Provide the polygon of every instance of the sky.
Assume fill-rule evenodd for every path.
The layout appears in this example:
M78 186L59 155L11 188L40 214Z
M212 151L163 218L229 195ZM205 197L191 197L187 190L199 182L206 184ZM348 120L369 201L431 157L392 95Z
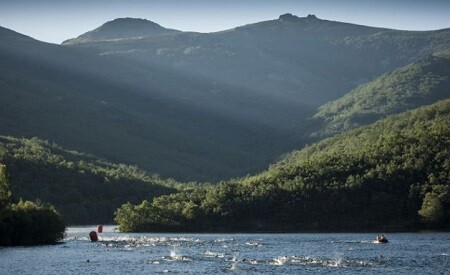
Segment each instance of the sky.
M432 30L446 28L450 28L450 0L270 0L0 0L0 26L8 28L39 40L54 43L58 43L96 28L106 22L121 17L145 18L165 27L185 31L211 32L224 30L247 24L278 18L280 14L289 13L302 17L314 13L318 18L371 26L407 30Z

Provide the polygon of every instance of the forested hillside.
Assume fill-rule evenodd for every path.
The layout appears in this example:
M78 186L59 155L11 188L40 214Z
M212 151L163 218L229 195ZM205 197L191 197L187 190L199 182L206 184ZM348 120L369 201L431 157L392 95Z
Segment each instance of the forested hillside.
M326 136L343 132L351 128L369 124L388 115L398 113L425 105L431 104L443 99L450 98L450 59L446 57L429 56L429 57L415 62L405 67L386 74L369 83L360 86L339 99L326 104L320 107L310 123L316 128L312 135L317 136Z
M223 182L216 187L200 188L192 192L183 192L157 198L151 202L145 201L139 205L125 204L118 211L115 219L123 231L167 230L184 231L245 231L328 230L393 230L417 228L449 228L450 180L450 99L435 104L386 118L371 125L359 128L325 140L293 153L282 161L272 166L265 172L254 176Z
M115 209L124 203L129 202L136 203L145 199L173 192L181 185L173 180L163 180L156 176L152 176L134 166L130 166L122 164L112 164L104 160L85 154L65 149L49 142L35 138L29 139L0 136L0 162L6 165L9 173L10 184L14 200L21 198L28 200L53 204L60 212L69 224L84 224L111 223Z

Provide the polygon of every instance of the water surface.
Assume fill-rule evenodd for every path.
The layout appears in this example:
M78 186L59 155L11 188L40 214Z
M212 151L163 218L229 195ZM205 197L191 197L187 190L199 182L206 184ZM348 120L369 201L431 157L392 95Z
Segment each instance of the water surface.
M163 273L252 273L283 274L322 273L350 274L354 273L401 274L411 273L422 274L448 274L450 267L450 233L394 233L386 235L390 242L386 244L374 244L371 240L376 236L367 233L271 234L191 234L139 233L128 234L115 232L111 226L104 228L104 233L99 234L99 242L93 243L88 240L88 232L96 228L92 227L72 227L68 229L64 242L60 245L31 247L0 248L0 274L140 274Z

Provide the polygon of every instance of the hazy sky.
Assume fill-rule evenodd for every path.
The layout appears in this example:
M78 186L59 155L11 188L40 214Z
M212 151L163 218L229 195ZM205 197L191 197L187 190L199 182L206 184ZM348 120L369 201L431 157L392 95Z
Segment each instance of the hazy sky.
M40 40L55 43L59 43L66 39L75 37L85 32L93 29L110 20L120 17L131 17L144 18L155 22L165 27L188 31L209 32L223 30L250 23L278 18L279 15L288 12L302 17L314 13L318 18L373 26L409 30L428 30L446 28L450 28L450 0L271 0L130 0L0 0L0 26L12 29Z

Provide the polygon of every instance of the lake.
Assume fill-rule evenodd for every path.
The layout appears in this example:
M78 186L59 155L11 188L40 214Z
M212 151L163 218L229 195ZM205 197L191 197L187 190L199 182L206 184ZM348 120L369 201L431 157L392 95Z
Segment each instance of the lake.
M400 274L427 274L450 274L450 233L393 233L385 235L389 240L389 244L374 244L371 240L375 238L376 233L309 233L287 234L211 234L121 233L115 232L112 226L104 227L104 233L99 234L99 242L93 243L88 240L88 232L96 227L69 227L63 243L51 246L0 248L0 274L141 274L164 273L257 273L280 274L323 273L351 274L355 273Z

